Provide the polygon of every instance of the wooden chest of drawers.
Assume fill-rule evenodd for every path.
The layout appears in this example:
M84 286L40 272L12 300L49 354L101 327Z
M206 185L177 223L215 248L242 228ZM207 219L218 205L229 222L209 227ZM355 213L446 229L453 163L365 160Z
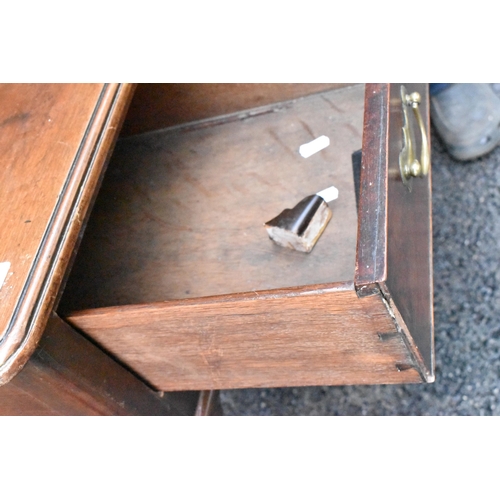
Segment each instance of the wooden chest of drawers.
M89 377L82 364L53 376L69 380L82 393L114 414L118 410L109 401L130 397L102 384L106 372L133 378L143 400L126 402L124 413L188 413L193 411L198 392L224 388L425 382L433 381L433 350L430 174L402 182L399 156L408 139L403 136L405 117L417 152L425 148L400 84L342 85L170 84L138 87L126 117L133 85L32 86L4 86L1 98L19 101L3 118L12 132L1 152L17 176L8 178L10 202L2 195L3 211L16 213L7 219L9 244L1 248L0 260L11 265L1 293L3 338L0 347L4 401L13 401L7 390L41 358L40 337L56 339L55 329L73 337L81 353L88 349L104 364L102 379ZM268 239L262 224L302 198L331 185L339 188L339 199L331 203L333 218L310 255L279 247ZM331 146L307 159L298 155L299 146L321 135L329 136ZM428 131L428 98L426 85L405 84L408 93L420 92L420 110ZM362 148L361 176L352 170L352 154ZM20 219L39 221L38 232L24 229ZM54 316L49 323L52 334L41 335L55 309L64 321ZM112 157L113 146L124 119L122 136ZM202 392L201 407L211 393ZM53 353L62 352L53 340ZM76 332L81 332L103 351ZM104 167L111 158L102 183Z

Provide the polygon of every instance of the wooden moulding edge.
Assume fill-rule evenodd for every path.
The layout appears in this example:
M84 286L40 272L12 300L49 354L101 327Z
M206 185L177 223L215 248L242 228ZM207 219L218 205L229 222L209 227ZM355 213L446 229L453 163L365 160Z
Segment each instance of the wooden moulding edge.
M32 288L32 293L23 292L8 326L2 337L0 348L0 386L6 384L21 371L36 349L54 306L62 279L67 267L72 246L77 238L90 203L92 187L97 184L107 156L103 143L114 144L119 132L117 124L120 120L123 110L129 103L135 86L130 84L105 84L97 101L90 121L83 137L58 203L51 217L32 268L31 278L25 285L25 290ZM40 262L49 262L44 273L36 272L36 268ZM27 304L28 296L35 297L32 306Z
M354 283L351 281L327 283L324 284L301 286L277 289L246 292L200 297L177 299L139 304L111 306L85 309L71 312L65 316L66 321L71 322L71 318L75 318L84 316L104 314L122 311L124 310L137 312L158 307L163 308L174 307L182 305L186 306L204 304L214 304L232 302L275 299L287 297L318 295L340 291L354 291Z
M360 197L358 215L358 232L356 256L355 285L360 297L377 293L375 283L386 280L387 268L387 198L389 110L389 84L367 84L365 88L365 109L363 129L362 156L362 161L360 181Z

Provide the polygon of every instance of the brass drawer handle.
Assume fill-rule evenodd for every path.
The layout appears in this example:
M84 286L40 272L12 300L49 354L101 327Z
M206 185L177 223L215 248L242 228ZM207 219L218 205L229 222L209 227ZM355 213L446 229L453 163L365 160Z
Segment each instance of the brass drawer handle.
M411 190L409 182L412 177L422 177L428 174L430 166L430 151L428 138L424 123L420 112L419 105L421 101L421 97L419 93L415 92L408 94L405 87L401 86L401 94L404 120L403 131L403 148L399 156L400 171L404 184ZM414 143L414 132L412 128L408 109L410 106L413 110L414 114L421 136L421 147L420 162L416 157Z

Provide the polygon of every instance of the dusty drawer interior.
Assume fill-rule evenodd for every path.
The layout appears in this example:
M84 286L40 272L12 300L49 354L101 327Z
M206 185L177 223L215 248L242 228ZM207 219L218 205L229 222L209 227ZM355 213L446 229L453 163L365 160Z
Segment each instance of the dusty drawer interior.
M310 86L274 86L274 93L262 107L261 85L247 86L240 97L238 85L183 86L176 97L159 102L157 111L154 99L144 100L147 133L135 134L142 129L125 123L123 135L116 148L100 190L60 306L62 316L157 389L167 391L255 387L423 382L426 374L410 335L395 315L392 299L381 296L377 275L358 293L359 270L375 270L373 256L384 259L387 244L383 237L387 207L386 144L397 150L401 139L400 108L391 108L392 124L388 129L389 85L375 84L338 88ZM333 185L339 190L339 198L329 204L334 215L310 254L276 246L269 238L263 224L300 200ZM364 162L360 198L361 261L357 240L358 223L352 161L352 153L363 148ZM299 147L324 134L331 145L307 158L300 156ZM411 210L427 199L415 188L413 196L402 196L394 210ZM207 106L186 106L186 89ZM421 180L419 189L429 192L429 181ZM424 232L429 230L429 218L421 217ZM134 100L130 112L140 110L141 102ZM402 240L396 231L392 238L392 247ZM428 253L424 239L415 245ZM427 283L424 293L431 297L431 289Z
M174 123L197 115L181 108L185 103L171 103L172 127L121 138L116 147L94 207L60 306L62 313L84 309L285 288L325 283L353 281L356 249L357 218L351 154L361 148L364 104L364 84L340 87L250 109L178 124ZM339 199L330 202L333 217L311 253L307 254L277 246L268 237L263 224L286 208L291 208L303 198L333 185L339 189ZM299 154L299 146L323 135L329 138L330 146L306 159ZM189 88L216 101L208 88L201 85ZM285 86L283 96L290 94Z

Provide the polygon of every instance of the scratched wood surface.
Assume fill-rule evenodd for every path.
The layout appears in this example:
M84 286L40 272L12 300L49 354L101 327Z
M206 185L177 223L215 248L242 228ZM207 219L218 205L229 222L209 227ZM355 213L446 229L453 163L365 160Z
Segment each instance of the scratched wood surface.
M0 234L0 262L7 262L10 266L5 281L0 287L0 384L8 381L18 372L33 352L54 306L57 294L105 162L111 151L131 95L132 86L113 84L5 84L0 86Z
M105 415L194 415L197 407L198 392L177 393L161 395L147 386L115 361L105 354L92 343L76 332L57 316L53 315L48 322L46 330L35 352L21 372L8 383L0 388L0 415L5 416L49 415L80 416ZM205 414L209 414L210 406L206 405Z
M111 353L159 390L185 390L316 385L333 385L422 382L421 378L395 325L380 297L375 295L359 299L351 283L320 286L202 299L189 299L137 306L112 307L78 312L67 317L69 322L86 333L107 351Z
M138 84L122 130L122 135L132 135L217 116L297 98L319 92L352 85L344 83L326 83L308 84L286 83L180 83Z
M243 119L235 115L221 122L175 128L119 141L98 198L61 305L63 312L87 308L139 303L350 280L354 277L357 218L351 159L352 153L361 147L364 99L364 85L359 85L317 94L263 110L256 116ZM276 246L268 237L263 224L286 208L293 206L304 197L334 184L340 191L339 199L330 203L334 216L310 255ZM324 134L332 140L329 147L306 160L298 154L298 146Z

